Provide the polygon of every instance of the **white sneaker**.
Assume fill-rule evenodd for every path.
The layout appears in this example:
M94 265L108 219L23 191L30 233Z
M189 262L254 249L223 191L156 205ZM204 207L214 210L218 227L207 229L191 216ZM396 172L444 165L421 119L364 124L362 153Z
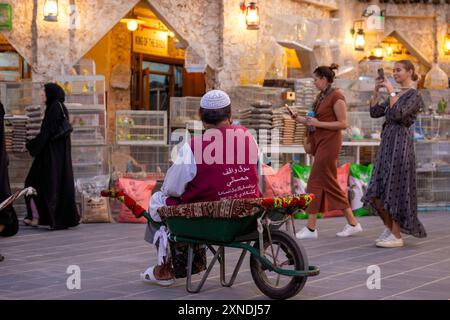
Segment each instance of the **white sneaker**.
M336 236L341 237L347 237L353 235L357 233L362 232L362 227L360 223L359 223L355 226L351 226L350 224L346 224L343 230L343 231L337 233Z
M316 239L318 238L318 234L317 227L312 233L307 227L303 227L300 231L296 233L296 238L301 239Z
M392 234L389 228L385 228L383 232L380 235L375 241L376 242L382 241Z
M402 238L396 238L395 235L391 234L383 240L375 243L377 247L389 248L393 248L400 247L404 246L404 242Z

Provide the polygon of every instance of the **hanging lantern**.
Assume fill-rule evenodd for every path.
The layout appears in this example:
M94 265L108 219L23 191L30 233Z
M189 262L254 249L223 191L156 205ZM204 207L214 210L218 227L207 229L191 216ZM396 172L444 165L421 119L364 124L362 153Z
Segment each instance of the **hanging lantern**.
M45 0L44 9L44 20L47 21L55 22L58 21L58 1L56 0Z
M364 51L365 43L365 37L363 29L358 29L358 31L355 38L354 45L354 49L357 51Z
M260 22L259 9L255 2L249 2L251 3L247 6L246 13L246 18L245 18L248 31L249 30L258 30L260 25Z

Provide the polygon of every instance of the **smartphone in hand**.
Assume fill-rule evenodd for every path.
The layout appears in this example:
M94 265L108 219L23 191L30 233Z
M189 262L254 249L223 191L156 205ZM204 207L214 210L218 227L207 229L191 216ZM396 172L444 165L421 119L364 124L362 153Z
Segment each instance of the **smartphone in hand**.
M295 118L297 116L295 112L287 105L285 105L285 106L291 115L291 116Z
M378 78L384 80L385 76L384 70L383 68L379 68L377 71L378 75Z

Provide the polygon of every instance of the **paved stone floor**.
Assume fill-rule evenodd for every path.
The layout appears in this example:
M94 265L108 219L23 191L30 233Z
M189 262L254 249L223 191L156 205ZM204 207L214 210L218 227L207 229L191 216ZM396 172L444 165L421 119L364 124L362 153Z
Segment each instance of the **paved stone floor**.
M216 265L200 294L190 294L185 291L185 281L180 279L169 289L143 283L139 279L139 273L155 262L155 249L143 240L145 225L121 224L85 224L71 230L53 231L23 227L15 237L0 239L0 252L7 257L0 265L0 299L174 299L178 300L201 299L267 299L258 289L252 280L247 256L233 288L222 288L219 283L219 269ZM378 217L364 217L360 219L364 229L364 234L349 238L336 238L335 233L343 227L344 218L336 218L319 220L319 239L301 241L307 252L310 264L320 266L321 272L319 276L309 278L304 288L294 299L450 299L450 212L430 212L419 214L430 236L421 239L405 236L406 247L394 249L375 248L373 241L383 229ZM66 284L69 276L66 272L69 265L78 265L81 271L81 290L68 290ZM371 265L378 265L381 271L381 289L368 290L366 283L369 275L366 268ZM228 249L227 264L230 269L238 258L240 250ZM304 220L296 220L297 229L304 224Z

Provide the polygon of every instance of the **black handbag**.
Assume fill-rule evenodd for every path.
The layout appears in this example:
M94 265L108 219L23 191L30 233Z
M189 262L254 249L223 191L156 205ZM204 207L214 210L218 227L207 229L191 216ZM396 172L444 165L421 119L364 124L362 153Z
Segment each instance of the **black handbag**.
M63 116L62 122L61 123L58 128L58 130L52 138L51 140L54 141L59 139L68 137L73 130L73 128L65 114L64 110L61 103L59 102L58 102L60 106Z

